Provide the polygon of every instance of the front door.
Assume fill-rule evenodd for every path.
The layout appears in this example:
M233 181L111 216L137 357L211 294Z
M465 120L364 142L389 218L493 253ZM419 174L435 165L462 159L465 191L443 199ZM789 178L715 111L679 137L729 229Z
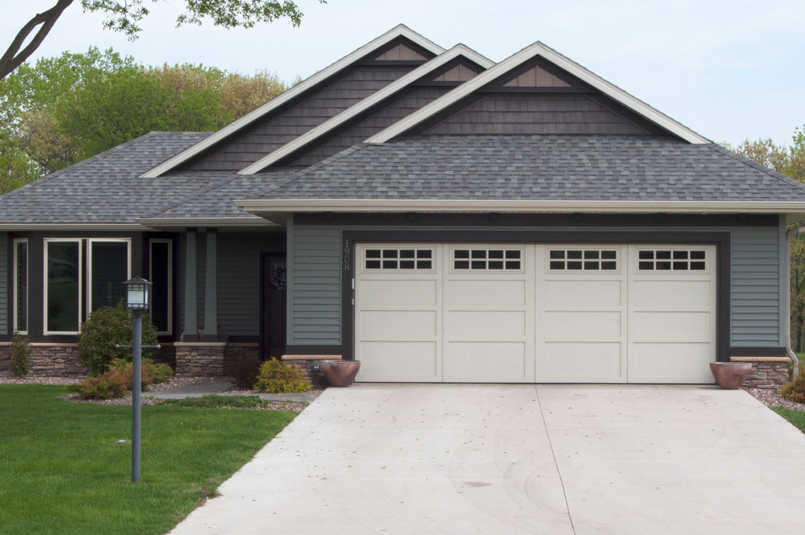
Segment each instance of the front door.
M286 266L286 258L284 254L265 253L261 255L261 357L263 361L272 358L279 358L285 353L286 343L286 291L287 287Z

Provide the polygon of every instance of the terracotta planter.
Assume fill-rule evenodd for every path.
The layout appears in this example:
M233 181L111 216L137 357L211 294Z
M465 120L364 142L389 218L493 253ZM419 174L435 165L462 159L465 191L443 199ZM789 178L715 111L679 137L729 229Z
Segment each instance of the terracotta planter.
M336 387L347 387L352 384L360 368L360 361L346 360L331 360L327 361L322 361L319 365L324 376L330 385Z
M710 369L717 383L722 389L729 390L739 389L745 380L751 373L753 368L751 363L715 362L717 363L710 363Z

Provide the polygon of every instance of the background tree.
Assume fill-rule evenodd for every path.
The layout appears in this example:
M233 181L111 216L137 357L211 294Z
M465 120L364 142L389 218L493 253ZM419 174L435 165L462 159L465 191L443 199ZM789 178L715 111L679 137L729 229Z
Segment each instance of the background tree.
M303 15L292 0L273 1L267 0L182 0L186 11L176 19L177 27L186 24L201 25L206 19L210 19L214 25L229 28L243 27L250 28L260 22L271 22L283 18L289 18L294 26L299 26ZM75 2L75 0L54 0L53 7L32 17L20 30L14 38L6 51L0 58L0 81L25 62L41 44L63 12ZM99 12L107 14L103 24L104 28L124 33L131 39L136 39L142 30L139 24L144 17L150 14L147 4L157 2L161 0L79 0L84 12ZM319 0L322 4L327 0Z

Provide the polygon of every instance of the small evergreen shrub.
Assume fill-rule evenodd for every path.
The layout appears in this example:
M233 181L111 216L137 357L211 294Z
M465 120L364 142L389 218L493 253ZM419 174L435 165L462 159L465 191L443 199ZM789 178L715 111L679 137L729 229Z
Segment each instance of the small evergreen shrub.
M29 374L31 364L30 361L31 355L30 340L17 333L15 333L12 339L11 346L11 358L10 367L13 374L19 377Z
M93 376L106 372L114 359L121 359L131 362L132 354L131 348L115 348L115 345L132 345L132 313L125 307L125 301L121 300L116 307L104 307L92 312L88 320L81 325L79 340L79 361L85 365ZM148 317L144 313L142 323L142 345L153 345L157 343L156 330ZM150 350L143 349L143 356L150 356Z
M251 358L238 358L232 370L232 375L238 388L250 390L254 388L257 381L260 370L260 362Z
M169 365L164 363L156 364L151 363L149 366L149 373L153 380L153 384L159 384L169 382L174 376L174 371Z
M801 403L805 403L805 367L801 367L798 375L793 381L786 384L781 391L781 396L785 399L794 402Z
M110 367L107 371L69 386L70 390L79 394L79 398L87 400L98 399L109 399L122 397L132 390L133 378L133 364L122 359L116 359L110 363ZM141 374L142 391L146 391L149 385L154 382L150 364L143 363Z
M254 388L260 391L268 393L296 393L309 391L311 388L311 382L301 374L300 370L291 365L287 365L279 360L273 359L263 363L260 367L258 378Z

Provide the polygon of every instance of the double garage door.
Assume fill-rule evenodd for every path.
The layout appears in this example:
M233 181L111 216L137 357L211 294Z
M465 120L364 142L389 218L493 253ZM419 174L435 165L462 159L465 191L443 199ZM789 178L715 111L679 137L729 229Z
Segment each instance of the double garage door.
M363 363L357 380L368 382L541 382L630 383L713 383L708 364L716 359L716 261L714 246L676 245L409 244L359 244L355 292L356 358Z

